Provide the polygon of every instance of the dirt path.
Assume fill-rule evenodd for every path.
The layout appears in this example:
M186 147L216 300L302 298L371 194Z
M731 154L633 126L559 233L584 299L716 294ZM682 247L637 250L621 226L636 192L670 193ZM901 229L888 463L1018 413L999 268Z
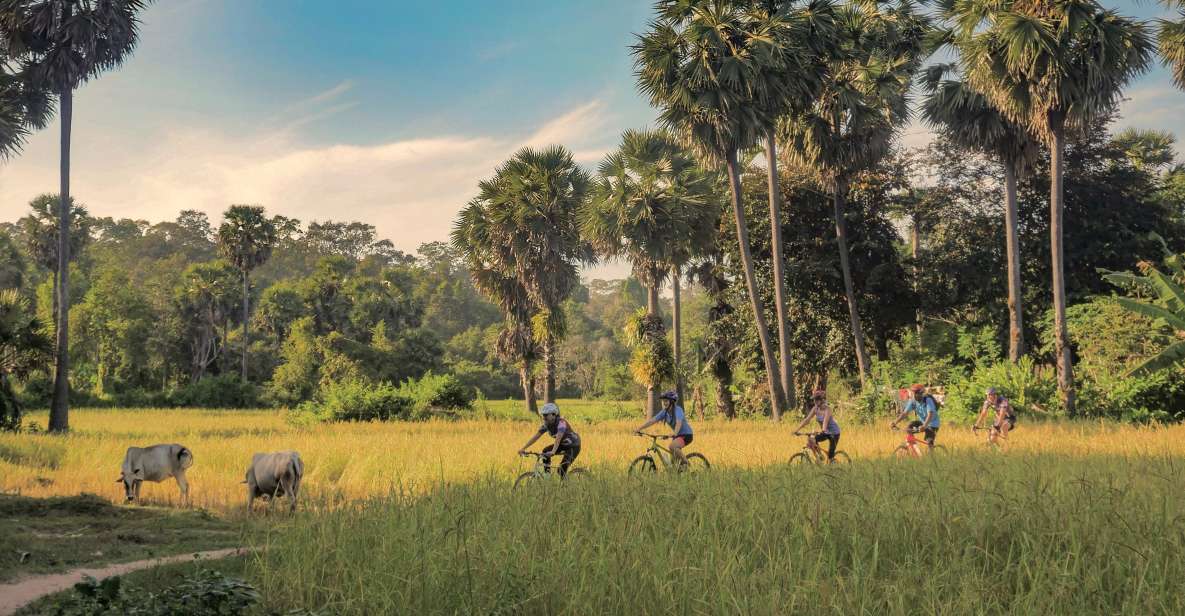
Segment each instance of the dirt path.
M11 583L0 585L0 616L9 616L22 607L44 596L72 588L74 584L81 582L86 575L99 580L157 566L195 560L212 560L245 553L244 548L229 548L225 549L176 555L116 564L95 568L80 568L63 573L40 575L17 580Z

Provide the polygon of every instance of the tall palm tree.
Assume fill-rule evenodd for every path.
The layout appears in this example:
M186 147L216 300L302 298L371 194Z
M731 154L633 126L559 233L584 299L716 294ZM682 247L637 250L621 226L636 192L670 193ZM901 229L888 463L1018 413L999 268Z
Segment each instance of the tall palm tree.
M249 318L249 276L251 271L267 261L277 240L277 233L273 222L265 216L263 206L232 205L224 214L224 220L218 230L216 240L219 252L240 273L242 285L242 341L241 376L242 382L247 383L247 364L249 344L248 326Z
M811 172L832 196L841 271L843 278L861 385L867 387L871 368L850 266L845 207L850 182L857 173L875 164L889 152L894 135L908 120L907 96L913 76L925 54L925 39L929 31L928 21L914 12L909 2L894 6L870 4L848 5L836 11L838 45L835 53L823 67L821 91L811 106L796 113L782 122L781 133L790 146L784 153L791 163Z
M1176 84L1185 90L1185 0L1161 0L1164 5L1177 10L1177 20L1160 20L1158 35L1160 52L1165 63L1169 66Z
M4 48L19 65L30 86L36 90L53 93L57 97L61 133L60 150L59 259L58 264L59 294L57 311L55 379L49 421L50 431L66 431L68 427L69 365L68 321L69 305L68 278L70 211L70 152L73 104L73 92L79 85L109 69L118 67L129 56L137 43L139 22L138 15L148 4L148 0L0 0L0 33Z
M719 212L713 178L701 170L692 156L680 146L672 135L664 131L628 131L623 134L620 147L600 163L590 199L583 210L581 230L599 254L609 257L626 257L632 265L634 274L647 289L647 314L661 324L659 309L659 290L668 273L674 275L676 291L680 269L698 252L713 242ZM681 342L679 329L680 307L676 300L675 311L676 387L681 388L678 365ZM648 387L647 412L650 417L657 412L657 393L653 385Z
M30 213L18 221L27 252L40 266L52 271L52 299L53 303L52 320L56 321L57 315L59 281L58 277L59 221L57 210L60 200L59 196L54 194L41 194L29 202ZM80 252L90 240L90 226L91 220L85 206L77 203L71 197L70 206L69 257L71 261L76 260Z
M655 5L657 17L632 47L639 89L659 111L660 124L673 130L710 168L723 164L727 169L742 268L761 348L770 396L772 417L779 419L785 407L785 396L780 377L781 371L773 347L762 301L757 286L741 191L738 150L755 146L768 122L768 98L777 94L768 90L762 69L778 51L779 43L775 38L754 32L748 3L730 0L659 0Z
M1018 362L1024 353L1022 296L1018 232L1017 193L1018 176L1035 160L1038 145L1026 127L1011 121L992 105L985 96L974 90L965 81L944 78L957 68L952 64L940 64L931 67L925 72L922 82L926 97L921 109L922 117L932 126L940 130L955 143L966 149L982 152L996 159L1002 166L1005 180L1004 187L1006 246L1008 266L1008 303L1010 320L1009 357L1012 362Z
M29 300L16 289L0 290L0 430L19 430L21 419L21 406L11 387L11 378L24 378L31 372L44 366L53 352L52 342L44 332L44 328L31 309Z
M579 283L579 264L593 261L591 247L580 238L578 214L587 197L589 177L573 160L571 153L560 145L540 150L525 147L497 169L492 179L479 183L479 195L461 212L453 232L453 244L474 259L478 271L489 271L500 277L515 281L525 293L529 307L516 305L517 312L529 314L535 340L541 340L545 365L545 403L555 400L557 346L567 332L562 305Z
M955 3L946 11L956 24L955 35L963 69L971 86L982 93L1012 121L1026 125L1044 140L1051 153L1050 238L1055 341L1060 396L1067 414L1074 414L1075 395L1070 343L1066 323L1063 239L1064 186L1063 170L1067 128L1088 125L1090 120L1114 108L1125 85L1148 67L1155 47L1145 25L1104 8L1093 0L974 0Z

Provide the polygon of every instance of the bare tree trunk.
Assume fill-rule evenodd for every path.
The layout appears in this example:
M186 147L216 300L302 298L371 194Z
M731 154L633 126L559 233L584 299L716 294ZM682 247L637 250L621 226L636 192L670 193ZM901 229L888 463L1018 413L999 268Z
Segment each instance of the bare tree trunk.
M58 255L57 273L58 283L58 299L56 327L56 351L54 383L48 429L54 432L64 432L68 430L69 385L69 342L68 338L69 286L68 272L70 257L70 156L72 113L72 89L67 87L59 94L59 114L61 125Z
M1063 201L1064 133L1064 117L1058 116L1051 121L1054 144L1051 150L1051 196L1050 200L1051 214L1050 226L1052 279L1054 312L1055 321L1054 326L1059 392L1067 415L1075 416L1075 394L1070 344L1066 322L1066 300L1064 275L1063 230L1064 205Z
M534 392L533 380L530 373L530 362L524 361L520 363L520 379L523 390L525 407L528 412L534 415L538 415L538 410Z
M1008 265L1009 292L1008 303L1010 321L1009 358L1013 363L1018 362L1025 352L1023 333L1022 289L1021 285L1018 228L1017 185L1017 174L1013 165L1005 161L1005 192L1006 242Z
M736 415L735 406L730 387L731 383L726 383L723 379L718 379L716 385L717 412L728 419L734 419Z
M556 380L556 355L555 351L556 343L555 337L548 333L544 343L545 367L544 402L549 403L555 402Z
M675 390L682 404L684 398L684 385L682 376L681 331L681 291L680 272L678 267L673 267L671 272L673 289L673 354L675 370Z
M771 253L776 309L778 324L780 361L779 366L780 383L786 397L786 408L794 408L797 404L793 372L793 363L789 332L790 326L785 287L784 252L781 217L782 198L779 181L775 134L772 128L766 132L766 145L769 200L769 211L771 230Z
M915 294L920 300L920 269L918 261L920 257L920 216L916 203L911 218L911 255L913 263L913 286ZM924 318L921 301L915 312L915 324L918 348L922 349L922 339Z
M785 404L785 395L782 389L778 367L773 351L770 336L757 286L749 242L747 224L741 196L741 188L736 150L730 150L727 155L727 164L734 218L737 230L739 249L744 275L755 323L761 344L770 396L772 417L776 420L780 420Z
M248 330L249 306L249 280L247 271L243 271L243 322L242 326L243 334L243 346L242 359L241 378L243 383L247 383L247 363L249 343Z
M850 316L850 322L853 334L861 385L862 389L867 388L870 374L870 360L867 353L865 339L859 314L850 265L847 241L846 219L844 214L846 198L847 184L843 181L836 181L833 186L834 192L834 213L841 266Z
M656 268L652 268L650 285L647 288L647 314L652 317L660 318L659 307L659 292L658 281L659 277ZM659 408L657 387L653 384L646 385L646 413L648 418L654 417L657 413Z

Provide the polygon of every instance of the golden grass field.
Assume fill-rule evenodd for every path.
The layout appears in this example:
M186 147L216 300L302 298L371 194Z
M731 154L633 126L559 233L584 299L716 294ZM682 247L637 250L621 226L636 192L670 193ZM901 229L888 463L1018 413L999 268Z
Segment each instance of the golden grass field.
M196 463L189 471L192 505L224 512L244 504L243 476L253 452L293 449L299 451L305 464L304 492L315 501L330 503L384 494L393 490L421 492L435 485L492 477L509 479L529 468L529 462L514 455L538 424L534 421L492 420L431 421L422 423L348 423L299 430L286 424L280 412L269 410L231 411L184 409L77 409L70 414L72 431L66 436L0 433L0 492L40 497L94 493L118 502L124 494L116 482L126 447L176 442L192 449ZM1143 427L1094 422L1022 423L1007 444L1008 451L1059 453L1073 457L1096 454L1185 456L1185 426ZM789 434L796 422L776 424L763 420L695 421L696 440L689 450L703 452L716 467L751 467L781 463L801 448L803 439ZM620 473L648 444L631 433L640 420L583 421L575 417L573 423L585 443L578 464L604 473ZM889 456L903 436L886 428L887 421L872 425L845 425L841 445L855 462ZM946 423L938 440L953 450L985 447L983 433L973 434L968 427ZM145 483L142 492L144 503L178 505L180 492L172 480L159 484ZM26 421L46 425L45 412L29 414ZM534 448L551 441L544 437Z

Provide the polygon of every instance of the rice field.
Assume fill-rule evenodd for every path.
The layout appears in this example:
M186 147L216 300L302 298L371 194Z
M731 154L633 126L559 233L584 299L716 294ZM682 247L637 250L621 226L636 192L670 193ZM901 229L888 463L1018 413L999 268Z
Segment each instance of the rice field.
M192 449L196 464L188 471L193 506L231 513L244 503L243 475L254 452L296 449L306 464L303 489L311 502L331 504L397 493L421 494L441 485L487 480L508 482L530 464L514 455L538 424L534 420L484 419L414 423L350 423L300 429L287 425L279 412L266 410L230 411L160 409L76 410L71 413L72 432L65 436L0 433L0 492L39 497L92 493L120 502L123 488L115 482L126 447L178 442ZM1074 457L1155 456L1181 457L1185 452L1185 426L1141 427L1103 423L1021 423L1007 447L1008 453L1057 454ZM689 449L706 454L716 468L750 469L779 464L801 448L803 439L790 435L791 421L778 425L765 420L695 421L696 440ZM564 404L584 443L579 463L599 474L619 474L648 444L631 433L640 420L598 419L620 413L621 404ZM846 423L840 445L856 462L887 457L903 437L881 424L863 426ZM946 424L938 440L956 452L984 449L982 433L975 435L967 427ZM175 482L145 483L141 495L148 504L177 505L180 497ZM526 415L509 404L486 416ZM45 425L45 414L32 413L26 421Z

